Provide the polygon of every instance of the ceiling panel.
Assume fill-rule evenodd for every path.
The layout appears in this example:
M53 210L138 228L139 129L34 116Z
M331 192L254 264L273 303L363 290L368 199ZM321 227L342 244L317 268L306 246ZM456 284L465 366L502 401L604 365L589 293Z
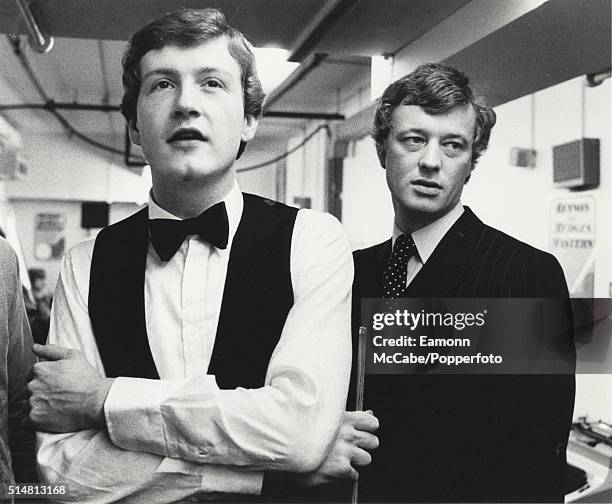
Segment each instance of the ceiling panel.
M50 34L59 37L117 40L127 40L132 33L149 21L164 13L181 7L194 8L216 7L223 11L231 24L245 33L255 46L272 45L290 49L303 28L325 4L327 0L217 0L211 1L183 0L35 0L31 4L31 9L42 27ZM0 34L19 29L23 33L23 26L14 0L0 0Z
M478 86L481 93L486 97L489 104L494 106L588 73L599 72L610 68L612 55L611 28L611 0L554 0L546 3L447 59L445 63L463 69Z
M286 92L270 106L270 110L276 110L298 112L323 113L341 113L348 91L366 80L369 87L370 71L370 63L369 58L357 57L343 59L330 57L323 60L319 65L304 76L296 85Z
M471 0L360 0L356 7L345 16L340 23L327 33L316 47L315 51L341 55L353 55L370 56L378 54L394 53L417 38Z

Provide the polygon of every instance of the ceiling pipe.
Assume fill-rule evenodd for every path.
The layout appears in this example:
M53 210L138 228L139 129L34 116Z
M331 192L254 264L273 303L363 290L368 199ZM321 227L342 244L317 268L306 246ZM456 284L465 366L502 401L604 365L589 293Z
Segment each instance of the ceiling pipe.
M56 102L50 99L45 103L21 104L0 104L0 111L5 111L27 109L33 109L46 110L50 112L57 110L75 110L86 111L109 112L120 112L120 107L115 105L97 104L67 103ZM344 120L345 116L341 114L331 113L308 112L296 111L266 111L263 115L266 117L276 118L297 119L336 120Z
M608 68L600 72L586 74L586 82L588 87L594 87L599 85L606 79L612 77L612 68Z
M263 114L264 117L294 119L323 120L329 121L336 120L340 121L345 119L345 116L342 114L330 113L308 112L304 112L300 111L296 112L278 111L268 111Z
M31 11L27 0L15 0L18 7L25 22L28 33L28 38L30 46L37 52L42 53L47 53L53 48L54 40L52 36L44 34L40 28L38 23Z

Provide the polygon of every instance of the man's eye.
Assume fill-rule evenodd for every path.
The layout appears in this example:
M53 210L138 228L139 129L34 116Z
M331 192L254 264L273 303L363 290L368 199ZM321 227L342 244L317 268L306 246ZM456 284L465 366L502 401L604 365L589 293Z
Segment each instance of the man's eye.
M211 88L222 88L224 84L220 81L216 79L206 79L208 80L204 81L203 86Z
M425 143L425 141L423 138L414 136L408 136L410 137L406 137L402 140L406 143L410 145L421 145Z
M409 151L417 151L423 148L426 143L426 141L424 138L416 136L403 137L402 142L403 146Z
M445 147L451 150L461 150L463 149L463 145L461 143L457 142L447 142L445 145Z
M152 85L151 89L154 90L168 89L174 86L168 81L166 80L162 80L157 82L156 82Z

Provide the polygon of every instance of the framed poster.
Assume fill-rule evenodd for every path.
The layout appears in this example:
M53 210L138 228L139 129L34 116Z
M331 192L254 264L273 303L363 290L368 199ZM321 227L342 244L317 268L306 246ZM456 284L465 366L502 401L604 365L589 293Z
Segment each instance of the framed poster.
M40 213L36 215L35 226L35 240L34 244L35 258L42 261L61 259L64 254L65 248L65 238L66 218L65 214L55 213Z

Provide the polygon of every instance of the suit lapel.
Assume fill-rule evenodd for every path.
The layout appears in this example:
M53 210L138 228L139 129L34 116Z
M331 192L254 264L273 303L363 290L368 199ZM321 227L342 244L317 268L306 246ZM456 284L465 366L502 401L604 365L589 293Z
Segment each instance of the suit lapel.
M482 236L484 229L484 225L469 208L465 206L465 211L449 230L437 246L432 254L406 290L402 297L444 297L454 289L464 274L472 258L477 245Z

